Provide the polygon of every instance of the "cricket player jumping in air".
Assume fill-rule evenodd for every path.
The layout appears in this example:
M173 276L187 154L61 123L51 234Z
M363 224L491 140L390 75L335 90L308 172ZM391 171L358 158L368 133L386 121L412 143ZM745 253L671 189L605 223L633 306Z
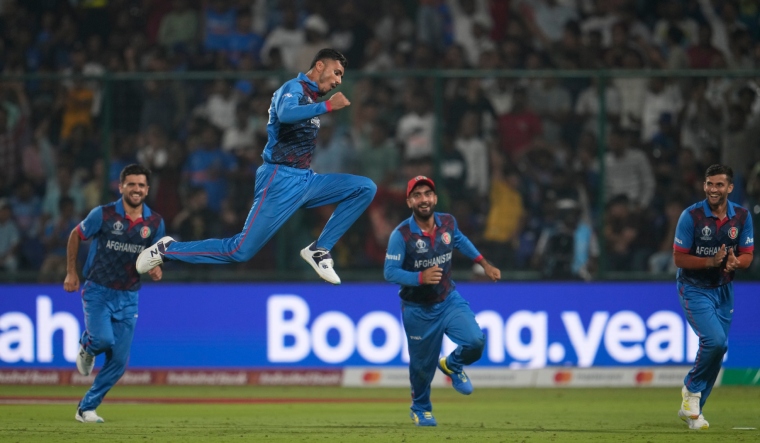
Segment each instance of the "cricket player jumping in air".
M706 199L691 206L682 212L676 228L674 243L674 258L677 268L677 284L680 301L688 322L699 338L699 347L694 366L685 377L682 389L682 400L678 415L691 429L702 430L709 429L709 424L701 413L720 371L724 355L727 351L727 338L734 311L733 280L736 269L748 269L753 259L754 242L752 220L748 210L728 200L728 195L733 189L733 171L729 166L713 165L706 169L704 187Z
M264 163L256 172L254 202L241 232L230 238L183 242L178 242L166 236L138 256L136 264L138 273L145 273L167 261L175 260L190 263L226 263L247 261L257 253L288 219L301 207L310 208L337 203L337 207L317 240L300 251L300 255L325 281L340 285L340 279L333 269L334 263L329 251L372 201L377 187L369 178L345 174L318 174L309 169L320 124L319 115L345 108L351 104L340 91L326 101L317 103L317 99L341 84L347 62L343 55L332 49L321 49L312 61L310 70L287 82L274 93L269 111L268 142L263 153Z

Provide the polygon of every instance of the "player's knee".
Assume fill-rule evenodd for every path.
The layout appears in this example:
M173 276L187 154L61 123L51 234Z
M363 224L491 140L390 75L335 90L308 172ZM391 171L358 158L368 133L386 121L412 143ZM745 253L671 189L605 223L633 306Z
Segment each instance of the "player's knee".
M361 182L359 183L359 187L362 197L370 202L373 199L377 191L377 185L370 179L363 176Z
M106 351L111 349L115 345L115 340L113 336L94 336L90 335L90 343L89 348L93 351L98 354Z
M472 338L467 345L470 350L471 358L474 362L480 359L484 350L485 346L485 337L482 333L480 335Z

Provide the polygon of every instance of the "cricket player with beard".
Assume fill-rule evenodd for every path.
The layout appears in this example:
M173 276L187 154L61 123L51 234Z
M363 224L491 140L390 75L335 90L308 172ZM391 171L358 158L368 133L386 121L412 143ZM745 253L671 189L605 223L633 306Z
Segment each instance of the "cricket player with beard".
M487 276L495 282L501 278L501 271L484 259L467 237L459 231L455 218L449 214L434 212L437 199L434 181L424 176L417 176L409 181L407 187L407 205L413 212L413 216L403 222L391 233L385 261L384 274L386 280L401 285L400 292L403 322L407 337L410 360L410 376L412 401L410 417L417 426L437 426L430 399L430 386L437 368L450 377L455 390L464 395L472 393L474 387L462 368L479 360L485 345L485 337L467 301L460 296L451 277L451 261L453 249L457 249L482 266ZM444 333L458 346L450 355L439 358Z
M93 239L83 271L85 279L81 292L86 328L80 340L80 348L76 363L79 372L87 377L93 369L96 356L105 352L105 363L96 376L92 385L78 405L74 419L84 423L101 423L105 421L95 412L104 397L123 375L126 369L138 314L138 290L142 284L134 263L139 253L165 235L164 221L160 215L152 211L144 202L148 194L151 171L141 165L134 164L126 166L121 172L119 188L122 198L114 202L94 208L89 214L70 234L67 247L67 273L64 283L64 291L73 292L79 290L79 277L77 271L76 260L81 241ZM155 267L148 273L155 282L162 278L162 267Z

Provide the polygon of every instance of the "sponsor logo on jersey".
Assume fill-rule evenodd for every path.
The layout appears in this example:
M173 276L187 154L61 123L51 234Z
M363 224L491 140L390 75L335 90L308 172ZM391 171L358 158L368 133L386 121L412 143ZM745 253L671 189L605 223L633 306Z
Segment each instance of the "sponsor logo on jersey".
M393 260L400 261L401 259L401 254L390 254L386 253L386 259L389 260Z
M703 240L709 240L713 237L711 236L712 232L711 229L707 226L705 226L701 231L702 235L700 238Z
M676 237L675 240L676 243L682 245L683 245L683 241L680 239Z
M415 244L417 254L418 253L424 253L428 251L427 245L425 241L421 239L418 239Z
M745 245L752 244L754 243L754 238L752 237L747 237L747 239L745 241Z
M738 228L734 227L732 227L728 230L728 234L729 238L734 239L736 239L738 235Z
M150 227L146 226L145 226L141 228L140 233L141 237L143 238L147 238L150 236L151 232L151 231Z
M118 220L113 224L111 233L115 235L121 235L123 234L124 226L122 222Z
M450 244L451 240L451 236L448 232L444 232L441 237L443 243L447 245Z

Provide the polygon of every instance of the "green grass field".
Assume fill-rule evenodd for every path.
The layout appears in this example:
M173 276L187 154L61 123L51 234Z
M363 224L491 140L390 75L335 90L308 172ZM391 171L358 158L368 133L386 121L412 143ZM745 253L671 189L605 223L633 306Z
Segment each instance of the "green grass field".
M679 388L602 389L478 389L469 397L462 396L450 389L433 390L434 413L439 425L435 428L416 428L408 417L408 389L360 389L313 387L136 387L116 386L97 411L107 422L103 424L82 424L74 420L76 402L87 387L0 386L0 442L252 442L446 442L450 441L483 442L760 442L760 430L738 430L734 427L760 427L760 387L720 387L715 389L704 412L711 425L708 431L690 431L676 416L681 394ZM8 398L48 399L37 404L8 404ZM172 403L150 403L159 399L171 399ZM248 399L262 403L233 404ZM191 403L210 399L219 400L212 403Z

